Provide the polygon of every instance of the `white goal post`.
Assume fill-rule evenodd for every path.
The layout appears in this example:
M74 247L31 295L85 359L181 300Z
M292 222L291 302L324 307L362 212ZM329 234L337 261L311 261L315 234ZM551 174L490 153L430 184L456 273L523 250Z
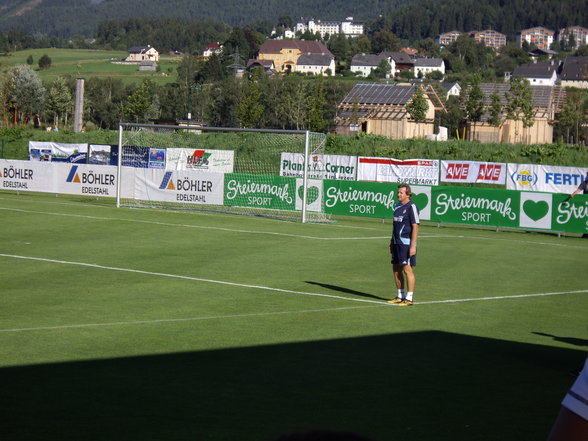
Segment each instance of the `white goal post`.
M281 218L305 222L325 222L330 220L324 209L323 187L324 171L320 166L324 154L326 135L307 131L228 128L200 126L120 123L118 145L116 206L201 210Z

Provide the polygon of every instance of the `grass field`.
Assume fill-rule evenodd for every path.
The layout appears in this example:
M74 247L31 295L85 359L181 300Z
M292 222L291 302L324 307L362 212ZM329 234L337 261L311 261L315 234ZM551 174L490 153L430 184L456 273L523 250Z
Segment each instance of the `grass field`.
M4 440L221 440L270 441L282 433L314 428L351 430L380 441L487 440L518 441L546 439L562 399L574 379L570 372L581 368L588 345L588 273L585 267L588 240L535 233L505 232L423 225L420 233L415 306L405 309L384 303L394 294L387 247L391 223L349 218L330 224L300 224L260 218L204 213L115 208L111 201L65 196L0 192L0 373Z
M7 56L0 56L0 67L5 68L25 64L29 56L33 56L33 63L32 68L37 71L42 81L51 82L59 76L70 75L87 79L92 77L105 78L119 78L126 82L139 83L145 79L150 79L159 84L165 84L176 80L176 69L182 57L161 56L159 62L160 72L140 72L137 65L116 64L112 62L122 60L129 54L123 51L114 51L71 49L45 48L41 49L29 49L12 53ZM50 69L38 69L38 61L44 54L48 55L52 61Z

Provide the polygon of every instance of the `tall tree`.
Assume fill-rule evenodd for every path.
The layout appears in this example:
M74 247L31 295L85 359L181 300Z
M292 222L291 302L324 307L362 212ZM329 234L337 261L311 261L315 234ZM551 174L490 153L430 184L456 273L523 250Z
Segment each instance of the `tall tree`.
M60 76L55 79L48 90L45 110L53 119L53 126L58 127L61 121L65 127L67 124L68 114L71 110L72 104L72 95L65 79Z
M41 114L44 104L45 90L38 75L28 65L21 65L10 69L7 73L8 77L6 82L13 88L8 91L10 93L5 97L8 101L7 106L12 114L12 120L15 125L20 122L25 124L28 123L34 114Z
M130 119L137 123L142 122L148 122L148 120L159 116L159 100L157 94L154 93L155 83L150 80L145 80L134 92L124 104L122 110L125 117Z
M476 123L480 121L482 116L484 112L484 100L485 96L480 87L480 83L478 75L474 75L473 79L468 95L465 105L466 113L466 117L469 121L473 123L474 130L472 139L475 139L475 135Z
M314 83L311 94L309 97L309 129L316 132L321 132L325 130L328 124L328 122L325 116L327 103L324 81L323 77L319 77Z
M490 101L489 116L488 122L491 126L495 127L499 127L501 122L502 104L501 99L496 88L490 97Z
M428 103L424 95L424 92L421 86L417 86L411 101L406 106L407 111L412 119L418 123L426 121L426 116L428 109Z
M264 112L264 108L262 103L260 86L261 76L266 76L262 68L256 68L252 74L237 106L237 118L242 128L243 127L250 128L259 127L260 119Z
M518 127L518 121L522 121L523 128L531 127L534 123L535 110L533 104L533 96L530 84L527 80L518 76L514 76L511 81L510 89L506 94L507 106L506 104L507 118L515 122L515 142L519 136Z

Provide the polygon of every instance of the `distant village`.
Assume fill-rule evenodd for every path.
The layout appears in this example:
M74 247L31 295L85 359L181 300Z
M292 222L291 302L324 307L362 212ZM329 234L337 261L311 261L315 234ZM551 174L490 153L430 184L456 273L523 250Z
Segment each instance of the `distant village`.
M555 62L556 52L551 49L553 43L558 41L575 48L588 44L588 28L573 26L555 31L540 27L520 30L517 35L516 44L528 48L532 62L519 65L504 78L506 82L497 84L491 83L479 85L485 110L476 121L468 121L467 139L484 142L500 142L553 143L553 122L565 103L565 87L588 89L588 57L568 57L561 62ZM394 139L401 139L414 137L442 140L447 138L447 132L436 133L435 116L437 111L446 111L444 104L450 96L460 96L463 87L457 82L444 82L445 68L444 59L421 56L416 49L404 48L396 52L360 53L353 55L349 68L358 78L369 78L376 70L385 71L384 81L356 84L339 105L336 118L336 132L342 134L367 133L382 135ZM257 68L262 70L269 76L293 73L329 77L337 74L334 56L322 41L297 39L306 31L323 37L338 34L351 38L363 35L364 23L349 17L343 21L308 20L297 23L294 28L274 29L271 35L260 47L256 57L249 60L235 73L240 76ZM525 124L519 120L510 120L505 111L509 97L509 77L521 77L528 80L532 93L533 117L532 124ZM451 31L437 35L436 42L441 46L448 46L461 37L471 38L499 52L507 43L507 36L496 31L488 30L467 32ZM154 69L159 57L158 52L149 45L130 48L127 61L139 63L142 69ZM417 88L421 89L428 107L426 114L421 121L414 121L406 107L414 98ZM210 43L204 47L199 58L207 60L215 54L221 55L224 47L219 43ZM498 116L499 124L492 123L489 108L491 99L499 100L502 109ZM404 82L386 81L401 78ZM184 55L179 52L168 55ZM433 81L422 82L426 78ZM432 82L440 87L432 87Z

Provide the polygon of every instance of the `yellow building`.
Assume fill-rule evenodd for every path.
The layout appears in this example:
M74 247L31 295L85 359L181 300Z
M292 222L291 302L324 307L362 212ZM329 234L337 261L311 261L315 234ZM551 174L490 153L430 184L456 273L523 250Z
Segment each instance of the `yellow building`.
M326 46L322 43L317 41L293 40L268 40L259 48L258 60L269 60L273 61L276 71L281 72L294 71L299 57L303 54L323 54L333 56Z

